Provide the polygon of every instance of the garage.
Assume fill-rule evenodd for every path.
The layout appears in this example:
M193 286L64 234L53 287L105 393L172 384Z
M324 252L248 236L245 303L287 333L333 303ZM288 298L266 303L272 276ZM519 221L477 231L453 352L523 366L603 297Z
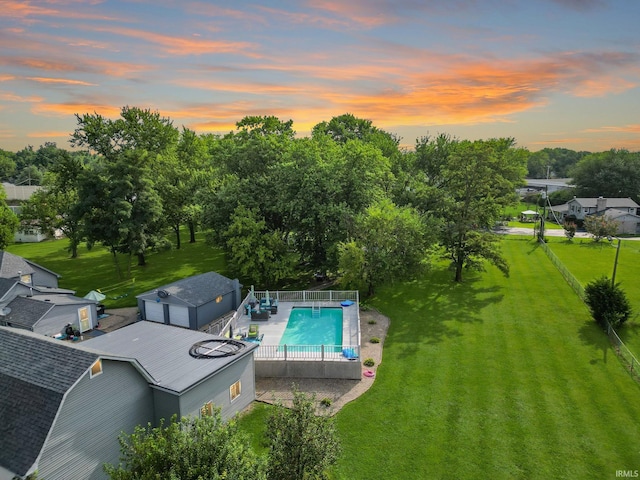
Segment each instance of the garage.
M151 321L162 323L164 323L164 311L163 304L155 301L144 301L145 311L145 319Z
M169 305L169 318L170 324L183 327L188 328L190 327L189 320L189 311L187 307L180 306L174 305Z

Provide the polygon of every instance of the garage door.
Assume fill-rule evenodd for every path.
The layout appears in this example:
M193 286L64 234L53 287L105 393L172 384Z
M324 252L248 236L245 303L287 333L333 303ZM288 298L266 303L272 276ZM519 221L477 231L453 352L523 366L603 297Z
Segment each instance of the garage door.
M187 307L178 306L174 305L169 305L169 310L170 324L184 327L189 328L189 312Z
M164 311L163 304L158 302L152 301L145 301L145 316L146 320L157 322L164 323Z

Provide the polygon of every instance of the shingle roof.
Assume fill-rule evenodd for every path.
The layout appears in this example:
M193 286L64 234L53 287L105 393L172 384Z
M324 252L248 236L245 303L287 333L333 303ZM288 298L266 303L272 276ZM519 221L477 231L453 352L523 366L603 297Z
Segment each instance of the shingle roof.
M34 268L23 258L0 249L0 277L5 278L17 278L21 272L21 274L31 274L35 272Z
M31 298L21 297L15 297L7 306L11 309L9 314L4 317L4 321L12 326L24 328L31 330L41 318L54 307L54 304L42 302Z
M34 267L50 273L60 278L60 275L42 266L21 257L2 250L0 250L0 277L5 278L14 278L18 277L19 273L24 274L29 274L36 273Z
M199 275L186 278L178 281L138 295L137 298L146 297L151 297L155 298L159 290L163 290L175 297L193 306L198 306L208 302L220 295L224 295L233 291L235 287L234 281L216 272L209 272Z
M606 201L606 208L636 208L640 206L630 198L604 198ZM597 202L598 198L585 198L577 197L571 200L578 202L582 207L597 207Z
M156 385L174 392L181 393L257 348L259 344L241 342L244 348L236 355L210 359L195 359L188 353L195 343L205 340L224 339L207 333L146 321L140 321L106 334L84 341L83 345L93 350L120 357L135 358L156 381Z
M33 466L39 454L65 394L99 357L98 354L75 348L63 342L22 330L0 327L0 409L0 437L2 444L0 451L0 466L23 476Z
M14 279L4 278L0 278L0 299L10 290L15 285L17 281Z

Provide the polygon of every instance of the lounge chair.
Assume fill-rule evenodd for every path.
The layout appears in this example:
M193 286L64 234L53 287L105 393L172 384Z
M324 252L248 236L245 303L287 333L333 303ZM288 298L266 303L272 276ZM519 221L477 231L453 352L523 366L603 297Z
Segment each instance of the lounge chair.
M252 310L250 315L252 320L268 320L270 315L270 311L260 311Z
M256 324L250 324L249 329L247 335L248 338L258 338L259 334L259 326Z

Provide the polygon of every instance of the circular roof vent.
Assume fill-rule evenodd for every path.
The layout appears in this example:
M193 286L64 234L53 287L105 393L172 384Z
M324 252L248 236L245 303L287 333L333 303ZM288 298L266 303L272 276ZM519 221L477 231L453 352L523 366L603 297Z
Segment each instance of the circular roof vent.
M212 359L231 356L236 354L245 348L245 345L241 342L231 339L213 339L197 342L191 346L189 353L192 357L198 359Z
M162 298L166 298L170 295L167 291L163 290L159 290L157 293L158 297Z

